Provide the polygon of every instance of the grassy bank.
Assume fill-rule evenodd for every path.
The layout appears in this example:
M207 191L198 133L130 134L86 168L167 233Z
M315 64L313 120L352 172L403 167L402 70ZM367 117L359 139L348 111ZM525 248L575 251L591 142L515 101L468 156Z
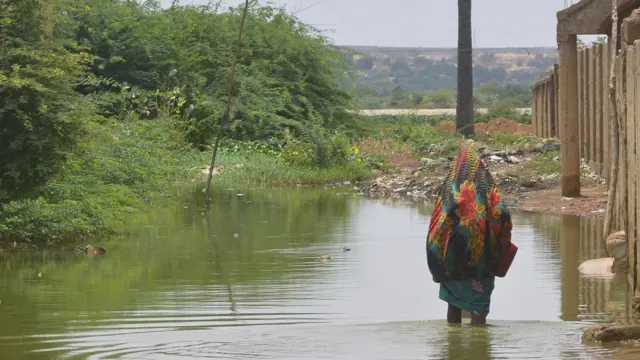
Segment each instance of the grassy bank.
M465 139L455 131L455 117L447 115L437 116L415 115L380 115L363 117L358 120L361 133L366 134L358 139L357 145L362 153L388 160L393 157L401 156L405 158L410 157L417 159L422 157L445 156L451 156L457 151L459 143ZM534 136L530 135L531 131L530 119L525 116L497 117L491 117L481 114L476 114L475 124L476 135L471 139L495 149L505 148L510 146L525 145L536 140Z
M371 171L365 164L353 161L340 165L323 168L311 166L298 166L286 164L276 157L263 154L241 154L222 152L218 163L222 169L221 175L217 175L217 180L232 183L240 183L271 186L280 185L295 185L300 184L315 185L346 181L362 181L371 175Z
M210 159L210 149L198 150L186 142L183 134L172 117L161 117L154 120L134 120L128 121L104 120L89 122L84 139L69 156L59 173L39 189L34 196L9 202L0 207L0 237L5 241L36 245L63 244L97 236L117 233L137 216L156 206L167 206L171 201L172 189L192 179L204 182L206 175L203 171ZM456 132L446 128L447 120L418 117L368 117L357 130L360 136L350 140L344 135L325 136L326 141L315 143L289 137L259 141L237 141L226 139L222 143L217 164L220 171L214 178L214 184L248 184L266 186L310 185L363 180L373 175L373 169L391 168L408 159L417 161L423 157L437 157L453 155L462 139ZM501 148L529 143L535 138L503 133L477 134L475 140ZM529 163L548 167L548 153L544 159ZM320 156L326 166L318 166Z
M369 116L360 120L367 136L361 137L356 143L357 148L366 157L378 161L381 168L390 170L418 166L421 159L429 158L433 159L453 156L457 153L460 143L466 140L455 131L455 122L446 116L400 115ZM487 120L484 116L476 117L476 135L471 139L477 148L484 148L494 151L515 151L520 150L524 153L531 154L527 161L510 170L508 176L525 179L541 175L547 175L559 172L560 163L554 159L559 155L559 150L529 151L544 144L546 140L531 135L532 129L528 119L519 117L514 119L494 118Z
M185 146L171 119L164 119L150 121L112 122L104 124L93 123L88 126L86 137L69 156L59 173L36 191L32 196L2 204L0 211L0 236L5 240L39 244L48 244L115 232L131 216L169 194L173 185L195 174L194 170L201 161L199 152Z
M152 121L139 120L127 122L113 121L105 124L93 123L88 127L86 138L68 158L59 174L37 190L34 196L5 203L0 208L0 238L5 241L39 245L63 243L117 232L136 215L154 206L165 205L171 200L172 189L190 179L206 179L206 174L202 174L202 166L209 162L210 152L196 150L185 143L172 118L163 118ZM223 170L215 179L219 181L265 185L313 184L362 179L369 173L364 164L355 160L324 168L288 164L277 154L243 151L232 151L228 148L223 148L218 162Z

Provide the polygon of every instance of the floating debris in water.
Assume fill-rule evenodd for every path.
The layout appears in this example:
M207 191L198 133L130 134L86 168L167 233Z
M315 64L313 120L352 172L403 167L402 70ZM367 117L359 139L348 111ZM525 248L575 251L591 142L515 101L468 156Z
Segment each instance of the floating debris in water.
M88 256L92 257L98 255L104 255L108 252L107 251L104 247L94 244L89 244L85 246L78 245L75 250L78 252L83 252L87 254Z
M347 252L350 251L351 251L351 249L346 247L343 247L343 251Z
M37 277L38 275L38 278L42 278L42 273L38 273Z
M327 255L324 255L320 257L320 260L325 261L331 260L331 256Z
M238 238L239 236L239 234L237 233L235 233L233 234L234 238Z

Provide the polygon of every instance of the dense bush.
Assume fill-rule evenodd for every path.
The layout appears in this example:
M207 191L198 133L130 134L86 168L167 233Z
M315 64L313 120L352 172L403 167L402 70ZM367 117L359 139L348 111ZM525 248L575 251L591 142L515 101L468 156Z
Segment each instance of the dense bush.
M209 143L216 132L226 100L231 66L240 20L240 7L221 13L213 6L172 6L164 10L154 1L140 3L125 1L75 0L64 10L72 15L56 33L79 45L95 57L91 67L91 74L94 79L111 79L111 84L99 81L83 86L81 92L95 96L95 92L136 93L137 97L129 96L129 108L148 116L149 108L167 109L172 106L178 111L187 140L198 147ZM245 26L242 52L239 57L236 77L237 87L228 135L235 139L250 140L283 137L284 128L303 129L313 118L320 118L324 127L337 128L349 120L350 98L341 85L349 79L349 64L341 52L333 47L321 33L279 8L252 5ZM102 95L103 108L114 115L120 114L124 105Z
M67 154L73 147L81 133L81 119L88 113L86 104L73 88L82 76L84 53L73 54L44 35L41 30L43 23L38 15L42 10L40 0L0 2L0 202L29 194L53 176L59 169Z
M195 171L202 161L198 153L185 148L180 140L180 134L176 132L173 120L163 118L153 122L141 120L126 122L109 121L108 129L87 119L86 129L88 140L83 142L70 154L60 173L40 188L37 197L7 202L0 206L0 238L24 240L34 243L55 242L115 231L125 220L159 195L166 194L172 184L194 175Z
M168 191L172 183L198 174L208 155L197 150L210 150L226 102L231 67L240 20L240 7L222 10L213 5L183 6L175 2L168 8L162 8L159 1L95 0L46 0L0 1L0 237L43 243L116 230L126 218ZM251 176L229 173L243 180L286 179L286 183L322 181L362 177L366 171L353 155L343 131L354 131L353 101L346 89L352 78L346 55L318 31L277 7L253 4L248 15L237 70L237 86L222 153L222 162L241 154L236 160L248 163L246 156L256 156Z

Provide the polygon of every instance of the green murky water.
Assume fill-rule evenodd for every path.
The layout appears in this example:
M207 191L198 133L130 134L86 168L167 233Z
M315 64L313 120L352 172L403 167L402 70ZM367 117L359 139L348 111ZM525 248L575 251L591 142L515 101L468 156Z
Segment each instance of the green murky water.
M335 189L296 189L278 190L220 189L214 196L215 211L206 222L199 190L183 195L181 204L148 215L148 221L130 230L125 238L105 241L110 252L103 258L86 259L70 253L0 254L0 359L196 359L201 358L254 359L634 359L640 352L632 346L583 346L580 339L582 329L592 321L633 322L628 313L627 285L623 279L583 279L576 270L580 261L604 255L602 245L595 239L602 226L597 220L516 214L513 238L521 249L508 277L497 280L487 328L449 327L445 324L446 304L438 299L438 288L431 279L426 263L424 244L429 218L429 208L373 201ZM320 255L332 255L330 262L319 261Z

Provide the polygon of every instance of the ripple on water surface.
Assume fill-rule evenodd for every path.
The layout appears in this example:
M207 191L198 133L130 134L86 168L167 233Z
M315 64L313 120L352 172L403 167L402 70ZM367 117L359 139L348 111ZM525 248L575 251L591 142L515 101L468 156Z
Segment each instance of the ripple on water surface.
M182 207L111 247L107 258L96 260L49 260L46 256L6 260L0 274L0 359L191 359L196 358L347 359L625 359L635 355L633 347L582 346L580 337L587 320L628 322L627 288L624 281L581 278L577 271L578 262L600 256L603 245L598 241L601 225L596 220L523 215L514 217L514 240L521 249L508 277L496 281L488 328L448 327L444 322L446 304L438 299L438 286L431 280L424 252L425 233L429 222L428 209L396 206L324 192L298 189L291 193L243 191L244 196L218 194L222 209L212 215L209 235L198 206ZM332 255L332 261L320 262L320 255Z
M495 321L487 327L449 327L442 321L416 321L360 325L303 325L279 327L238 327L219 329L147 331L132 333L86 333L69 343L69 338L51 338L45 341L61 346L48 350L64 352L64 358L102 359L107 358L139 359L223 358L232 359L262 358L273 359L467 359L473 360L496 359L608 359L615 355L616 359L637 359L638 351L628 347L607 348L599 347L586 348L579 343L582 325L574 323L548 322L517 322Z

